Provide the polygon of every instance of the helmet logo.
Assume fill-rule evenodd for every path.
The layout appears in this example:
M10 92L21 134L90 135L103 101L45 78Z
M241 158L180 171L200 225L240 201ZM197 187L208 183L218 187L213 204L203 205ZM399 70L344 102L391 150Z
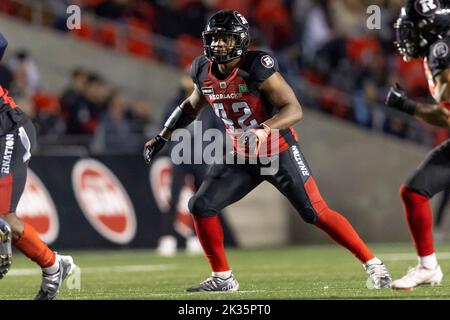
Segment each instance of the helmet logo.
M236 13L236 15L239 19L242 24L246 26L248 25L248 22L245 17L240 14L241 13Z
M442 42L439 42L434 46L433 51L432 50L434 56L438 58L444 58L448 56L449 52L449 48L446 43Z
M439 0L417 0L415 4L415 10L420 14L424 16L429 16L439 9L440 5Z
M274 61L272 57L268 55L264 55L261 59L261 62L263 66L269 69L273 67L274 65Z

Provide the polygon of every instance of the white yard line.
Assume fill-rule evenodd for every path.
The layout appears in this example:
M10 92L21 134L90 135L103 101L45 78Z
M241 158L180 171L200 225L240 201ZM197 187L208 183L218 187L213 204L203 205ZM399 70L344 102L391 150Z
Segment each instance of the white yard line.
M91 267L87 267L81 268L81 273L93 273L116 272L142 272L163 271L172 270L175 266L173 265L162 264L160 265L133 265L115 266ZM38 268L24 268L20 269L13 269L8 272L8 276L21 276L40 275L42 271Z
M390 253L388 254L381 254L379 255L382 260L387 261L404 261L417 260L417 255L413 253ZM450 258L450 252L437 252L436 255L438 260L449 260Z

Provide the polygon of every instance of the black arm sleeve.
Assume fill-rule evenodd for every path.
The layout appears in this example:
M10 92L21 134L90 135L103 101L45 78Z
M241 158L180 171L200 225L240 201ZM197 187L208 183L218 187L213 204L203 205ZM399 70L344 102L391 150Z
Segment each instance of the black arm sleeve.
M450 68L450 37L447 37L435 43L430 47L428 56L428 60L427 62L433 76L434 77L446 69Z

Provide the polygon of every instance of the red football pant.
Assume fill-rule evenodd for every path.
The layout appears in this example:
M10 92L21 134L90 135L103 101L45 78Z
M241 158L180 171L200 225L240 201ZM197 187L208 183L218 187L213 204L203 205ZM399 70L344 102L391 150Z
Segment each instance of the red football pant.
M367 246L359 236L347 219L337 212L330 209L321 196L313 177L310 177L305 184L305 189L312 205L317 214L317 218L314 224L325 232L335 241L346 248L355 255L355 257L363 263L365 263L375 257L374 256Z
M24 230L21 236L14 244L23 254L36 263L42 268L46 268L51 266L55 263L56 259L56 255L39 237L37 233L33 227L29 223L24 222Z
M225 253L224 246L224 237L220 217L216 215L204 217L194 214L193 213L194 225L198 238L202 246L213 272L221 272L230 270Z
M357 233L347 219L337 212L327 208L318 215L318 219L316 220L315 225L324 231L335 241L350 251L361 263L365 263L375 257L370 250Z
M348 221L343 216L329 208L321 197L313 178L310 178L304 186L313 205L318 217L314 224L324 231L334 240L352 252L361 263L365 263L375 257ZM229 271L230 269L225 253L223 241L223 231L220 219L218 215L204 217L193 214L195 230L211 267L213 272Z
M405 214L409 227L409 228L418 256L427 256L434 253L434 249L432 229L432 211L429 202L429 198L414 191L403 184L400 189L400 193L403 203Z

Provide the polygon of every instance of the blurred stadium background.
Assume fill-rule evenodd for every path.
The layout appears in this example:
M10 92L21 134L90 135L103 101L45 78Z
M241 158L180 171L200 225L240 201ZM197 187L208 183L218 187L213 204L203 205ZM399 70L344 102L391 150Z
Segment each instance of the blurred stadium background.
M188 86L184 75L193 58L202 53L201 33L210 14L222 8L232 8L242 13L251 23L252 48L268 50L275 54L283 74L296 92L305 110L304 120L296 128L304 151L323 195L329 205L343 213L353 224L364 239L370 242L406 242L410 241L398 193L399 186L423 158L428 150L449 137L449 130L435 128L386 108L383 102L390 85L398 81L412 98L430 100L422 65L419 61L404 62L394 50L392 26L404 1L317 0L80 0L0 0L0 29L10 43L6 57L0 66L0 83L33 120L38 130L39 147L30 165L37 178L27 185L28 196L21 200L20 214L34 224L46 241L52 243L54 248L156 248L159 235L159 218L167 207L167 167L161 168L153 179L141 156L143 143L158 132L164 111ZM262 185L243 200L225 210L223 216L227 226L227 244L243 248L268 247L298 244L330 243L326 237L301 220L281 195L269 185ZM73 3L81 7L81 30L66 30L67 7ZM367 7L373 3L381 7L381 30L370 30L366 27ZM75 171L77 165L82 172L78 183ZM95 183L83 182L83 176L90 176ZM131 200L118 200L125 193ZM114 185L118 179L125 191ZM49 193L38 190L43 184ZM111 170L105 174L102 164ZM94 158L97 162L82 162ZM448 222L443 231L449 231ZM45 202L50 197L54 203Z

